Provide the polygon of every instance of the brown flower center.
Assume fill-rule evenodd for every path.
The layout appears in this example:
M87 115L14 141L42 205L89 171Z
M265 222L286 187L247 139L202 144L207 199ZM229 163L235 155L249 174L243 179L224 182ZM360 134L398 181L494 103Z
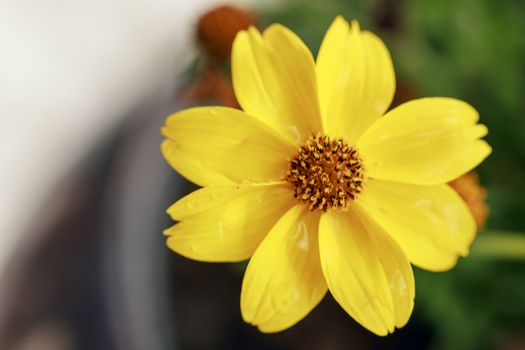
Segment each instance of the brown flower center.
M291 161L286 180L294 186L295 197L308 204L311 211L318 208L324 211L330 208L338 208L345 209L352 200L363 190L364 180L364 169L363 164L356 149L341 139L333 139L319 134L312 135L300 149L298 153Z

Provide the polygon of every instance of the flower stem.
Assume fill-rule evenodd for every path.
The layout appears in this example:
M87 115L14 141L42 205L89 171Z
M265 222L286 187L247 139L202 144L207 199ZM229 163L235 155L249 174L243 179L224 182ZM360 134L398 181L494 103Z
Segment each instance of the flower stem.
M478 236L471 249L471 255L476 256L500 259L525 260L525 233L521 232L513 232L494 230L492 231L487 231Z

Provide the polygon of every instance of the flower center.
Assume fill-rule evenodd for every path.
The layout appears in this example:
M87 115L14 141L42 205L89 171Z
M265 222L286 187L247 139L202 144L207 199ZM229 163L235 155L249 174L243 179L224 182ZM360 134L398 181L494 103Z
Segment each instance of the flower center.
M318 208L324 211L330 208L338 208L345 209L352 200L363 190L364 178L364 169L363 164L356 149L341 139L332 139L327 136L318 134L311 136L299 150L298 154L291 160L289 169L287 173L286 180L294 186L294 196L300 200L308 204L311 211Z

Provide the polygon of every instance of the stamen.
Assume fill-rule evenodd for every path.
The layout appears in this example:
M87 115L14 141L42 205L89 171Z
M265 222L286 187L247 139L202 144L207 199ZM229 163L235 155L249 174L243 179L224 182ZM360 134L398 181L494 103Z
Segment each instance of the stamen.
M286 180L294 186L294 196L299 200L308 204L311 211L318 209L325 211L331 208L346 209L350 202L363 190L364 182L364 169L363 164L356 149L341 139L332 139L327 136L318 134L311 136L299 150L298 154L291 161Z

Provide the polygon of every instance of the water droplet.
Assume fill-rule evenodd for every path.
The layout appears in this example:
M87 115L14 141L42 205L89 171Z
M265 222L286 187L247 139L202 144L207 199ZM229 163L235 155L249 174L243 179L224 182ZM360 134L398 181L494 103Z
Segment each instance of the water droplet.
M204 166L202 162L198 160L194 160L193 166L196 170L200 170L204 169Z
M294 239L296 240L297 244L297 248L303 251L308 251L309 246L309 242L308 227L304 221L300 221L297 226L297 230Z
M220 221L216 224L218 224L218 235L219 239L223 240L224 238L224 222L222 221Z
M293 140L297 143L299 143L301 140L301 135L297 126L293 125L288 125L287 128L290 133L293 137Z
M300 292L296 288L292 288L287 292L283 294L277 294L273 299L273 303L275 308L277 312L285 314L290 312L297 304L297 302L300 296Z
M221 194L217 192L213 192L211 193L210 194L210 198L213 200L218 200L222 198L222 194Z
M196 202L194 201L196 200L189 199L186 203L186 205L189 210L193 210L197 209L198 206Z
M428 208L432 207L432 201L426 198L420 198L416 200L414 204L415 204L416 207L423 208Z
M390 288L394 291L401 295L408 293L408 286L405 278L402 272L398 270L397 270L391 278L390 283Z

